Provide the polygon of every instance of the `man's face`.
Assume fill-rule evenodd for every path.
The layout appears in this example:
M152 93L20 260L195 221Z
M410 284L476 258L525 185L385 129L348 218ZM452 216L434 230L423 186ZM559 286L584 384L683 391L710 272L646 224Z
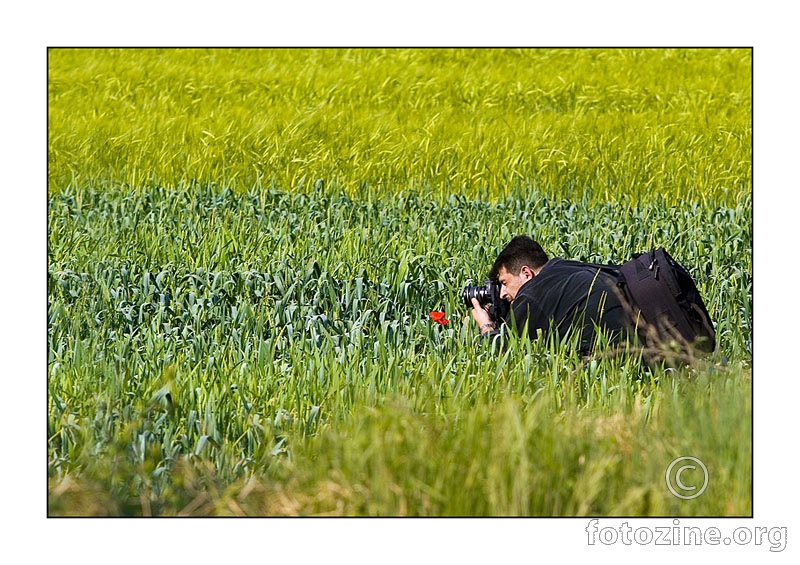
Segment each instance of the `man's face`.
M532 274L529 268L523 267L518 274L512 274L504 266L499 269L498 281L501 283L500 297L511 302L515 299L519 289L522 285L532 278Z

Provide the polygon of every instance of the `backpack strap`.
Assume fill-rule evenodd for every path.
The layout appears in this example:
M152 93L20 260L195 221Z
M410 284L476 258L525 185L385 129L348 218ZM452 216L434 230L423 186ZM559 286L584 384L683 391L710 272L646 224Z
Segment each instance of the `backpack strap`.
M581 265L581 266L593 268L601 270L603 272L616 277L618 276L620 271L621 265L613 264L607 264L589 263L577 261L565 260L567 262Z

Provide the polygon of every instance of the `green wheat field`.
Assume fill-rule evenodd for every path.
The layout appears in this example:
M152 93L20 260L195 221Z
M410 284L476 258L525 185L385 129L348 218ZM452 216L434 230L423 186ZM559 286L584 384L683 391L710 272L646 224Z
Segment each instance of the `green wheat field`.
M752 510L752 53L750 49L52 49L48 51L47 467L49 516L751 516ZM511 339L503 350L479 343L477 328L459 296L465 284L480 284L498 252L513 235L534 236L552 256L596 262L619 262L660 245L692 272L716 326L718 350L679 367L647 367L633 349L622 355L602 349L584 361L565 343ZM708 488L688 501L672 495L664 475L671 462L681 456L695 456L709 468ZM450 323L437 325L428 314L444 310ZM682 482L700 484L696 471L684 472Z

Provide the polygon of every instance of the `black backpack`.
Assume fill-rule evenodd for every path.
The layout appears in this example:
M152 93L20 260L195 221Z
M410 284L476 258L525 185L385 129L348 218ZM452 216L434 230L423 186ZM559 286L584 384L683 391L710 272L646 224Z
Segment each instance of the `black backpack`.
M663 350L673 343L677 344L683 354L690 354L692 350L707 353L714 351L716 344L714 326L693 279L686 269L678 263L661 247L646 253L634 254L633 259L621 265L593 265L616 275L618 286L630 310L631 321L642 345L651 351Z

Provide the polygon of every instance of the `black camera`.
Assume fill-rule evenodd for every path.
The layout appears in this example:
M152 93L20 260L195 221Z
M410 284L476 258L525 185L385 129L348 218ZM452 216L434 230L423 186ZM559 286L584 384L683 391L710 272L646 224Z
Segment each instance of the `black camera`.
M477 299L479 303L482 307L488 307L488 311L492 321L498 324L504 321L510 310L510 305L508 301L500 298L501 286L500 282L488 280L483 286L466 286L462 293L462 298L465 305L469 308L473 308L472 301L473 298Z
M474 307L471 301L475 297L481 306L488 306L499 300L500 288L499 283L492 281L486 281L483 286L466 286L461 294L465 305L470 308Z

